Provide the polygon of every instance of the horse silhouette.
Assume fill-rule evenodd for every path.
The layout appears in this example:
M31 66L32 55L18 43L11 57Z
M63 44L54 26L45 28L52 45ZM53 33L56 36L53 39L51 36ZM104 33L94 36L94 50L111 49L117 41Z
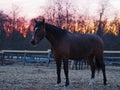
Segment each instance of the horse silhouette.
M34 29L34 33L31 42L34 45L38 44L40 40L44 39L42 38L48 38L46 39L50 42L52 51L56 62L57 70L57 84L60 84L61 82L61 62L63 62L63 67L66 79L65 86L68 86L69 84L68 64L68 61L69 59L76 60L84 59L85 58L89 64L91 68L91 79L89 84L92 84L95 76L95 71L96 69L100 70L101 69L103 73L103 84L106 85L106 79L105 66L103 56L104 44L102 40L98 35L88 34L82 34L72 33L66 30L64 30L53 25L46 23L45 22L44 18L43 21L37 21L35 20L36 23ZM94 58L96 59L93 59Z

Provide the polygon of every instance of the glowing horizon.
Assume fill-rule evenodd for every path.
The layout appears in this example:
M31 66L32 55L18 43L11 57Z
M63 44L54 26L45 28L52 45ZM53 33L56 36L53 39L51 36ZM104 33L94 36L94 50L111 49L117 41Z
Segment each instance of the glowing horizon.
M5 13L10 14L10 12L12 9L12 5L16 5L18 6L19 14L19 15L24 17L28 19L29 19L39 16L37 15L41 15L44 11L42 11L43 9L44 8L49 5L46 4L50 4L48 2L48 0L1 0L0 3L0 9L4 11ZM102 0L77 0L73 2L72 2L76 7L74 8L81 10L78 12L83 13L85 13L86 12L90 14L91 15L95 14L96 15L98 11L99 4L100 4L99 2L103 3L102 2ZM107 11L108 15L111 16L115 15L115 13L119 15L120 15L120 0L109 0L110 4L109 9L111 11ZM104 0L103 1L104 3Z

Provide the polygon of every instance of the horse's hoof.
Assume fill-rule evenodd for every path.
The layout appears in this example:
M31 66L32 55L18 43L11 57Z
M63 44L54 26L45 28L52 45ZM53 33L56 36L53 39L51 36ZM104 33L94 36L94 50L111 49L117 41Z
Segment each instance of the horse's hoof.
M87 84L90 86L91 86L95 85L92 83Z
M106 84L108 83L104 83L104 86L108 85Z
M64 86L60 83L61 84L55 84L55 87L60 87Z
M66 88L69 84L69 82L66 82L65 84Z
M94 79L91 79L89 82L89 84L90 86L94 85Z
M68 86L64 86L63 89L64 90L69 90L69 87Z

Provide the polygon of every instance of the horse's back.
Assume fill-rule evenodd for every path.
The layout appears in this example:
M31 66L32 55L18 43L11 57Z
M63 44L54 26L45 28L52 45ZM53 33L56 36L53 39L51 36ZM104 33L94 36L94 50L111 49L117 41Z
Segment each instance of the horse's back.
M99 36L91 34L76 34L70 37L70 41L68 42L70 42L69 53L70 57L78 59L76 58L82 58L87 57L92 54L96 55L94 54L98 53L102 53L103 51L103 46L104 48L103 43L103 42L101 38Z
M89 48L89 45L92 49L93 46L98 47L103 47L104 46L103 41L98 35L90 34L74 34L72 35L73 34L69 35L68 39L69 38L70 38L69 41L71 45L79 45L79 47L82 46L80 47L88 46Z

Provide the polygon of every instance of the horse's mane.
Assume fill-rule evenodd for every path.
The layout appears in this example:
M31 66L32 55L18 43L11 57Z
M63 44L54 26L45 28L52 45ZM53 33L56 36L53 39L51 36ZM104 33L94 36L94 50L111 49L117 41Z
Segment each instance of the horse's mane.
M50 32L57 37L59 36L63 36L67 34L68 33L70 32L65 29L62 29L51 24L45 23L45 26L49 31Z

